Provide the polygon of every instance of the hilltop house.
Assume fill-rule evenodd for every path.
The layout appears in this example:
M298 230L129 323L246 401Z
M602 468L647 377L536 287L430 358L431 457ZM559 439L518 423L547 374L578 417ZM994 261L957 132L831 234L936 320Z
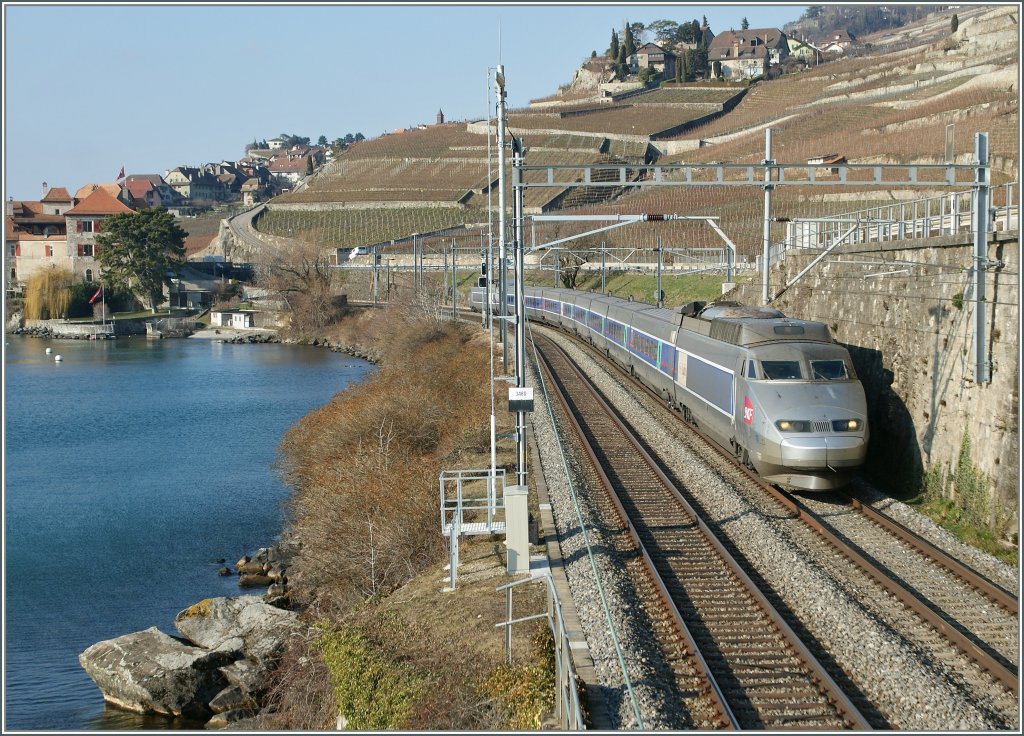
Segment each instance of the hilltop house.
M283 186L292 186L305 176L307 169L308 156L300 155L291 155L287 156L275 157L270 163L268 168L271 173L279 182Z
M165 181L172 188L184 199L190 200L194 203L211 203L225 198L221 193L223 186L215 176L198 167L180 166L167 172L164 176Z
M789 55L789 48L786 35L776 27L723 32L714 38L708 49L708 62L711 67L713 77L722 79L735 80L747 79L768 74L770 67L781 64Z
M639 68L650 68L661 73L663 79L671 79L675 76L676 54L654 43L647 43L636 50L637 64Z
M823 50L817 46L805 40L798 40L794 38L787 38L787 42L789 49L789 56L798 60L807 66L815 66L823 61Z
M864 45L851 33L844 29L838 29L827 34L818 44L825 52L841 55L847 54L854 50L861 48Z
M141 174L128 176L125 180L124 187L126 187L134 200L136 206L171 208L180 202L181 198L164 180L159 174Z

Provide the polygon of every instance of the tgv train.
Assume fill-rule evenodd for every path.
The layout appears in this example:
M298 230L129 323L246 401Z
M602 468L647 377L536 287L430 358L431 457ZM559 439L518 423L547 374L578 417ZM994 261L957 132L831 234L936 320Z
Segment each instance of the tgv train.
M551 288L526 288L525 303L527 317L579 335L628 370L739 459L770 482L803 490L826 490L846 485L849 473L864 463L868 440L866 399L847 350L835 343L826 324L787 318L779 310L725 302L708 305L697 301L675 311L588 292ZM471 297L477 309L482 304L483 288Z

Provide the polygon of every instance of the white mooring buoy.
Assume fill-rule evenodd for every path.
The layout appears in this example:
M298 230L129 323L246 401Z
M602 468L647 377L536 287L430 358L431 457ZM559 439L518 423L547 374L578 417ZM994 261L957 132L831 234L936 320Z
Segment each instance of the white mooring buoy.
M48 347L45 349L45 353L48 355L52 353L53 352L52 348Z
M54 360L56 362L60 362L63 360L61 355L60 354L56 354L58 355L55 355Z

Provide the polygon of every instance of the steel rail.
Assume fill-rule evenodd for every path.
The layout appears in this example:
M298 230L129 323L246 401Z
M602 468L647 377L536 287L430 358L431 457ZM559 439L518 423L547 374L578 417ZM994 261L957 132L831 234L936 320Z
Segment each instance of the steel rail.
M838 492L849 500L851 505L868 519L884 529L969 584L992 601L1014 615L1019 615L1018 598L994 582L990 580L911 530L885 513L843 491Z
M1018 692L1019 678L1017 668L1008 667L944 619L934 610L909 590L887 574L881 567L860 553L836 534L810 511L802 506L789 494L766 482L752 471L738 462L734 456L708 435L666 407L673 417L703 440L711 448L731 463L754 483L778 503L791 511L795 518L800 520L876 582L889 592L927 624L944 636L968 657L1012 692ZM607 362L615 366L620 374L661 405L665 406L665 399L632 376L613 361L602 355ZM579 343L595 348L580 337L574 336Z
M555 380L555 373L547 357L534 340L534 344L555 395L576 435L580 440L616 511L638 551L651 582L658 591L662 602L670 613L674 627L686 642L688 651L696 661L699 674L708 682L703 694L711 699L713 713L719 718L720 726L732 730L739 730L739 725L697 643L692 633L686 624L668 589L641 540L637 530L619 499L612 489L612 483L605 472L590 442L586 440L584 432L569 404L564 392Z
M689 514L707 541L775 626L780 634L795 651L796 656L807 666L814 682L832 705L850 727L859 730L869 730L870 726L864 717L750 578L692 506L679 491L641 444L634 434L622 421L589 381L557 345L548 338L550 345L564 357L580 382L631 444L636 452L650 468L684 511ZM647 553L636 529L615 493L595 453L568 405L568 401L559 387L556 393L609 493L612 500L642 555L650 573L664 596L668 595L668 589ZM687 633L687 639L695 653L699 651L691 634ZM685 623L680 619L680 625L689 633ZM701 657L700 662L706 668L706 661ZM541 354L545 361L549 360L542 350ZM708 671L710 682L716 682ZM545 368L552 373L549 363Z

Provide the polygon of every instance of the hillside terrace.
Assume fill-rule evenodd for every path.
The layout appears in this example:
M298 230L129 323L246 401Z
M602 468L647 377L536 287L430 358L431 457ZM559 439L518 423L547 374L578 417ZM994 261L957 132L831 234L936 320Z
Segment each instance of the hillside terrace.
M357 246L407 238L413 233L426 233L466 224L487 222L487 214L480 209L457 207L397 207L387 208L314 210L282 210L268 209L256 221L257 230L273 235L307 241L331 248L352 248Z
M1017 84L1003 80L1017 65L1002 48L979 54L969 48L947 53L936 46L842 60L754 85L733 111L673 139L707 142L701 147L658 159L660 163L760 163L764 156L764 125L773 128L773 158L783 163L800 163L832 151L855 163L939 163L944 150L945 125L956 124L955 149L962 164L973 152L974 131L988 131L995 185L1015 177L1019 151ZM308 191L280 201L417 202L458 202L461 196L470 209L487 207L487 139L461 125L451 124L384 137L355 146L312 183ZM709 104L737 93L734 88L703 90L666 87L631 96L613 106L581 105L549 112L521 111L509 114L509 126L529 131L558 130L554 133L529 132L525 137L528 165L579 166L610 160L639 163L649 155L648 137L691 118L680 100L693 101L698 91ZM751 207L751 188L696 187L652 189L527 188L527 210L575 207L570 212L715 214L744 254L759 253L763 223L760 206ZM773 205L778 217L823 216L856 210L893 194L854 187L824 189L795 187L777 188ZM317 221L331 242L359 240L352 233L365 231L369 243L390 239L372 234L373 227L351 223L384 218L387 232L427 232L451 221L474 219L457 208L403 208L403 225L394 225L395 215L344 212L345 221ZM721 240L703 224L668 222L637 225L608 232L603 240L626 247L653 247L655 234L661 234L667 247L721 247ZM784 237L783 226L773 226L773 238ZM636 135L637 141L608 137ZM544 174L528 173L531 182ZM973 64L978 71L963 75ZM919 196L905 190L900 196Z
M707 111L684 109L673 107L652 107L641 111L632 105L628 107L612 110L603 110L561 119L550 115L517 113L508 115L508 124L510 128L532 130L557 130L599 133L614 135L631 135L647 137L654 136L705 115Z

